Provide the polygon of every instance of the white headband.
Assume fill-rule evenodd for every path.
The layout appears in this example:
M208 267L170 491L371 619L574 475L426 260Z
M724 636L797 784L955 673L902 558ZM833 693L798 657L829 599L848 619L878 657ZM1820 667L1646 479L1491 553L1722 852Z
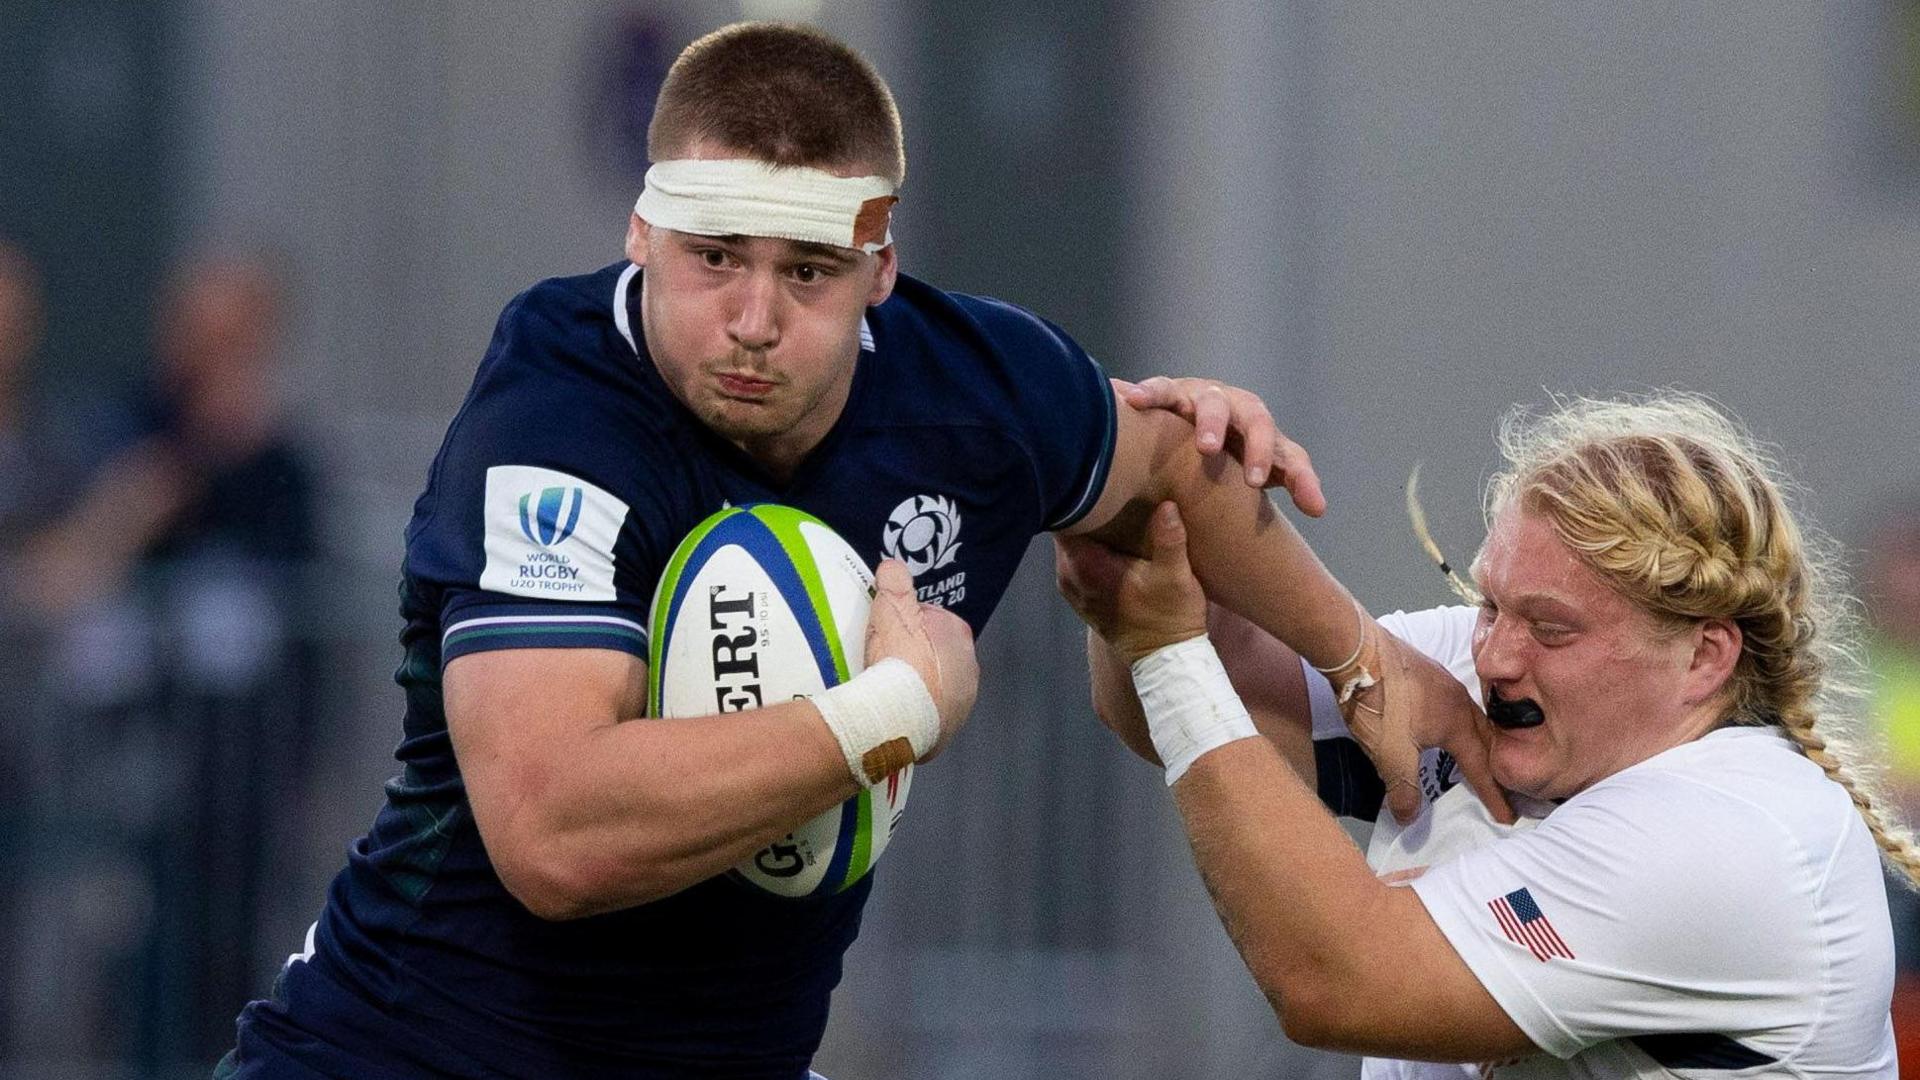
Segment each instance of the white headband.
M897 201L894 184L881 176L841 177L810 167L777 167L752 159L676 160L655 163L648 171L634 212L652 226L706 236L742 235L806 241L876 253L891 244L891 207Z

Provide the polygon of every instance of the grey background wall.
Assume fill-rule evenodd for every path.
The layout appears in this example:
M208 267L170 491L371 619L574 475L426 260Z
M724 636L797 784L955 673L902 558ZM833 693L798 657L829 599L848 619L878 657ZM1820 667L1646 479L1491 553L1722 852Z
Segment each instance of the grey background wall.
M1206 373L1259 391L1319 464L1334 510L1303 529L1328 562L1376 609L1447 599L1404 527L1400 485L1419 459L1436 532L1462 557L1480 540L1477 486L1494 463L1488 434L1510 402L1676 385L1713 394L1781 447L1813 513L1845 537L1891 494L1920 484L1920 153L1920 114L1899 110L1912 3L1713 3L1344 5L1249 0L1022 3L424 3L181 1L167 31L179 115L172 228L179 236L265 236L292 257L299 285L290 388L329 460L336 587L318 619L348 652L340 737L303 881L276 928L292 948L347 840L370 819L398 732L392 589L409 504L504 301L534 279L612 262L637 183L635 90L691 36L747 12L811 16L872 54L902 99L912 162L898 233L909 272L1027 304L1070 327L1119 374ZM1211 917L1156 777L1109 742L1084 708L1079 635L1053 592L1043 543L981 645L988 684L970 733L916 784L910 830L889 853L820 1064L836 1080L882 1077L1348 1076L1353 1064L1289 1049Z

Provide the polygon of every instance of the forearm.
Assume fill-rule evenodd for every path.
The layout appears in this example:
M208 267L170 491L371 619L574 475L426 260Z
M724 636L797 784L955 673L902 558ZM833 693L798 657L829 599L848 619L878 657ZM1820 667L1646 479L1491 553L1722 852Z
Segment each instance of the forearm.
M1276 752L1259 740L1241 740L1203 755L1173 787L1174 800L1185 822L1196 863L1235 946L1294 1038L1309 1034L1319 1012L1340 995L1364 994L1366 965L1376 942L1391 931L1370 915L1370 907L1386 899L1387 888L1376 880L1351 840Z
M1310 785L1316 783L1311 711L1298 657L1278 641L1237 616L1216 607L1210 611L1208 631L1224 667L1258 731L1281 753L1289 766ZM1092 700L1097 717L1134 753L1155 766L1162 763L1149 735L1147 720L1126 661L1091 628L1086 632Z
M1211 599L1253 623L1317 666L1330 667L1344 662L1354 650L1358 615L1352 595L1334 578L1287 519L1274 506L1265 493L1248 488L1235 471L1218 468L1188 452L1183 468L1168 470L1166 496L1178 503L1189 534L1189 551L1194 571Z
M1173 788L1199 870L1233 942L1293 1041L1309 1046L1379 1056L1436 1061L1483 1061L1525 1056L1539 1051L1472 974L1412 889L1385 885L1377 879L1342 828L1263 740L1245 739L1221 747L1197 760Z
M1351 840L1313 794L1261 740L1242 740L1203 756L1174 787L1175 801L1187 827L1196 863L1232 940L1293 1041L1326 1049L1437 1061L1473 1061L1535 1052L1469 975L1412 890L1384 885L1374 875Z
M568 914L586 915L615 910L658 899L719 874L859 790L837 743L810 702L794 701L750 712L686 719L637 719L588 731L570 753L550 759L557 766L547 795L530 808L530 829L543 839L560 876Z
M1350 593L1329 573L1291 524L1277 511L1264 492L1249 487L1231 464L1220 458L1204 458L1194 449L1191 425L1167 412L1139 414L1123 408L1121 437L1105 496L1090 518L1100 523L1091 535L1120 550L1140 551L1145 524L1159 502L1173 500L1187 531L1188 558L1209 597L1254 623L1315 665L1329 668L1349 659L1356 644L1357 609Z
M1205 470L1172 471L1170 492L1187 520L1191 569L1210 596L1278 639L1316 668L1334 671L1336 697L1355 689L1367 696L1343 702L1350 732L1369 757L1386 788L1387 809L1402 823L1412 820L1423 801L1419 786L1421 751L1435 747L1446 749L1459 764L1465 780L1499 821L1510 822L1514 816L1488 765L1485 723L1464 687L1449 672L1380 629L1346 589L1329 573L1291 525L1259 494L1260 505L1249 511L1238 477L1211 475Z
M1214 896L1219 913L1254 976L1290 1026L1302 1015L1301 998L1315 1004L1326 989L1356 990L1391 923L1366 919L1368 904L1383 897L1381 887L1346 834L1320 806L1317 797L1266 739L1252 737L1245 710L1207 639L1190 639L1158 649L1130 665L1153 740L1163 759L1182 761L1185 770L1168 770L1176 803L1186 822L1197 865ZM1342 922L1371 928L1365 935L1337 932Z
M1127 748L1151 764L1163 765L1148 733L1147 722L1126 661L1096 632L1090 628L1086 634L1093 708L1100 721L1114 733Z
M1174 794L1192 843L1196 861L1231 937L1292 1038L1307 1045L1427 1060L1481 1060L1530 1046L1461 960L1413 890L1382 885L1336 821L1266 739L1251 738L1251 724L1229 722L1244 711L1207 644L1197 638L1160 648L1132 665L1155 745L1169 762ZM1131 600L1169 599L1171 592L1142 587ZM1157 549L1166 556L1164 532Z
M1130 665L1149 735L1163 760L1204 878L1236 945L1296 1042L1426 1060L1483 1060L1526 1051L1531 1046L1462 961L1412 890L1383 886L1305 779L1311 760L1288 763L1256 726L1233 685L1237 678L1202 633L1219 631L1230 652L1243 653L1286 728L1306 750L1310 710L1298 657L1270 647L1277 637L1329 668L1349 665L1362 613L1273 510L1180 465L1185 433L1159 442L1167 452L1143 480L1138 427L1113 502L1149 500L1155 508L1127 522L1131 507L1109 505L1090 536L1061 539L1057 567L1063 594ZM1233 591L1235 607L1246 606L1266 633L1237 634L1206 611L1206 595ZM1206 589L1197 567L1210 561L1214 579ZM1118 543L1142 554L1119 554Z
M645 701L646 665L622 652L579 650L507 650L463 656L449 663L442 679L449 731L483 842L504 885L536 915L565 918L621 908L670 894L725 869L858 789L843 752L814 705L794 700L759 710L688 719L634 719Z
M782 700L768 707L692 718L636 718L646 701L647 665L638 656L612 649L504 649L457 656L442 671L442 688L449 733L481 837L503 885L533 913L555 920L614 910L661 898L723 871L812 818L905 767L932 758L965 720L978 684L970 631L958 617L917 605L904 565L888 560L878 572L866 643L869 663L861 673L808 699Z

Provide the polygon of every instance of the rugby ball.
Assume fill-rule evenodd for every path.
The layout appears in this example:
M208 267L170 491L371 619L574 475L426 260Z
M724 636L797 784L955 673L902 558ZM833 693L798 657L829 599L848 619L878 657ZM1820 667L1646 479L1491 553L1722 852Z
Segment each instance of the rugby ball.
M657 588L650 610L648 716L693 717L755 709L815 694L855 676L864 668L864 642L873 589L873 575L853 549L827 525L809 514L773 503L726 508L701 522L676 549ZM733 878L784 897L812 897L836 893L858 882L879 858L902 814L911 780L910 765L800 826L732 869Z

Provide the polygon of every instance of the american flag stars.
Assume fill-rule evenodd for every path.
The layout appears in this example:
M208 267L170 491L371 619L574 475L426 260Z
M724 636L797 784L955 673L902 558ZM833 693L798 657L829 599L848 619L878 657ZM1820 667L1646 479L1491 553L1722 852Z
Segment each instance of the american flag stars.
M1528 948L1542 963L1555 956L1570 960L1575 959L1575 955L1560 937L1528 890L1524 887L1492 900L1488 904L1505 935L1511 940Z

